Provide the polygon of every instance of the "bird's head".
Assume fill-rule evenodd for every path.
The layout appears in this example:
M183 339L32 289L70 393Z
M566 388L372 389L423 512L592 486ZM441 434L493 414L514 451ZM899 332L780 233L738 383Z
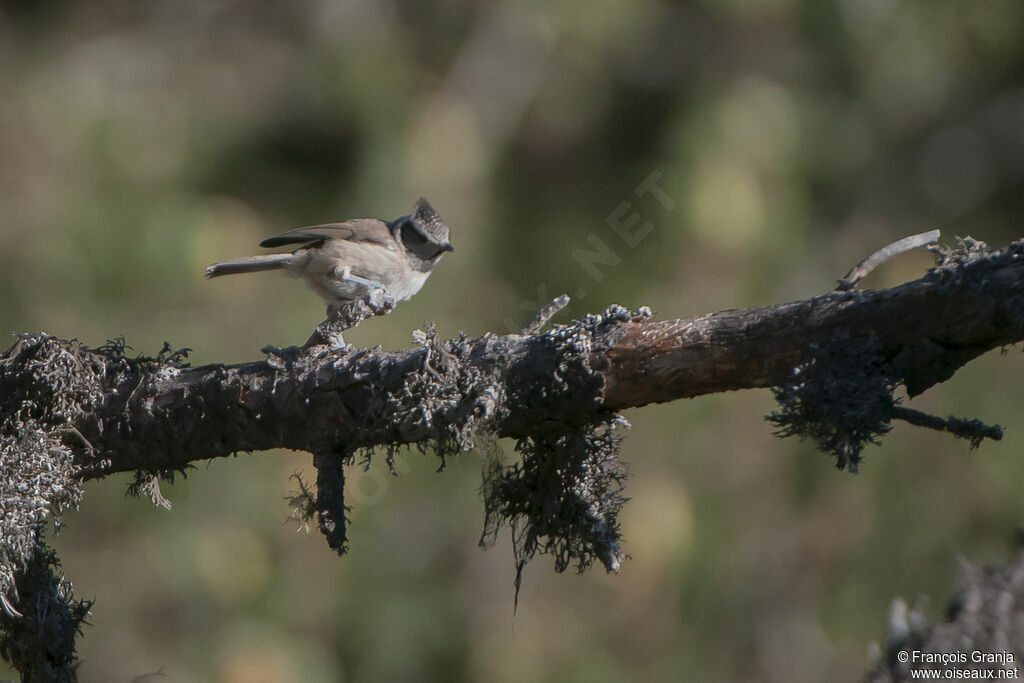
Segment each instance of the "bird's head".
M420 198L414 207L412 214L397 219L393 224L393 230L397 239L411 252L417 257L425 261L436 261L446 252L455 250L449 240L450 228L425 198Z

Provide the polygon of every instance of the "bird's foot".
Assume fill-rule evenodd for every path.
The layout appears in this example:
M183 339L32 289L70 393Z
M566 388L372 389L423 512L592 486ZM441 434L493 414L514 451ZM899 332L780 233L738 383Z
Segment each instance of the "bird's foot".
M390 296L384 288L380 288L372 289L362 300L374 315L384 315L389 313L396 307L396 302L394 298Z
M343 332L356 326L364 320L375 315L384 315L390 313L396 305L394 298L388 295L383 287L372 287L369 293L361 299L350 301L337 305L329 305L327 311L327 319L319 324L303 348L326 345L332 350L340 350L346 348Z

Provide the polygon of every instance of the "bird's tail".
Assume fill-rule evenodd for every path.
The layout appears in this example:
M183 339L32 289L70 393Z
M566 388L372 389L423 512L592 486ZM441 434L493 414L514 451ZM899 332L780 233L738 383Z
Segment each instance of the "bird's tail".
M272 270L284 268L293 257L293 254L272 254L237 258L213 264L206 269L205 276L209 278L225 275Z

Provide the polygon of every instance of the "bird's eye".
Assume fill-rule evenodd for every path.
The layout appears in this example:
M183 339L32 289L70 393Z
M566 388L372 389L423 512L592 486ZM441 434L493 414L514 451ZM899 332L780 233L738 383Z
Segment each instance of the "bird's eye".
M424 244L428 239L421 231L408 224L403 231L403 239L408 243Z

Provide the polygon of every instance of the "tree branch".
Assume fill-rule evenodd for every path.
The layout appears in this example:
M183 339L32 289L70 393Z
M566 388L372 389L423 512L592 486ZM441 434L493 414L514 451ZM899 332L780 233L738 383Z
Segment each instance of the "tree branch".
M620 309L561 330L588 337L590 349L582 363L562 378L571 385L553 401L505 401L505 411L498 415L487 396L531 393L528 387L544 387L557 375L559 333L464 338L402 351L291 349L265 360L230 366L176 367L167 364L154 371L121 357L121 368L95 408L74 421L78 437L69 441L88 478L119 471L181 469L198 460L279 447L318 452L342 443L352 450L387 443L414 443L447 438L446 429L474 414L491 420L499 436L523 437L554 416L563 421L586 420L605 412L723 391L785 384L812 342L828 342L841 330L853 331L854 340L872 335L882 355L903 378L912 396L950 377L963 364L988 350L1024 339L1024 243L1017 242L1003 249L952 256L919 280L886 290L833 292L806 300L758 308L723 311L699 317L655 322ZM409 379L435 369L424 361L434 348L445 359L450 395L439 404L405 411L399 420L384 418L388 401L417 401L407 385ZM7 364L21 353L45 357L44 347L60 343L48 337L26 337L3 357ZM100 351L81 350L82 363L111 363Z
M940 264L921 279L888 290L833 292L810 299L765 307L724 311L694 318L657 322L625 324L609 332L594 367L602 370L607 381L603 405L614 410L729 390L775 386L785 383L811 342L826 342L842 330L852 331L856 336L875 336L885 360L895 365L912 397L947 379L963 364L989 350L1024 339L1024 248L1019 240L999 251L986 251L983 244L963 252L947 252Z
M418 348L392 352L334 348L321 344L265 350L267 359L231 366L187 367L185 350L164 349L155 357L128 357L121 339L93 349L40 334L22 336L0 359L0 594L0 650L24 669L41 656L19 615L46 601L68 604L63 633L77 630L88 607L73 602L41 540L45 516L78 505L83 480L134 470L134 488L160 501L158 481L205 459L279 447L311 451L318 471L316 496L303 483L293 500L300 522L315 515L332 548L345 552L344 465L378 446L432 448L441 459L475 447L491 452L484 483L486 545L503 523L511 526L518 573L535 553L552 554L559 572L573 563L581 572L595 560L615 572L623 561L617 520L625 471L617 461L619 410L720 391L772 386L782 409L769 417L781 435L810 436L843 467L856 468L863 444L879 440L894 418L948 430L976 441L1002 433L982 423L939 419L900 407L892 391L903 384L911 396L951 377L959 367L987 350L1024 339L1024 240L994 251L968 238L959 250L938 249L939 264L918 280L888 290L833 292L801 301L654 323L645 307L633 313L617 306L541 333L440 340L431 324L414 335ZM513 437L522 459L507 464L487 445L497 437ZM558 299L538 315L534 331L564 302ZM72 642L65 647L45 661L71 661Z

